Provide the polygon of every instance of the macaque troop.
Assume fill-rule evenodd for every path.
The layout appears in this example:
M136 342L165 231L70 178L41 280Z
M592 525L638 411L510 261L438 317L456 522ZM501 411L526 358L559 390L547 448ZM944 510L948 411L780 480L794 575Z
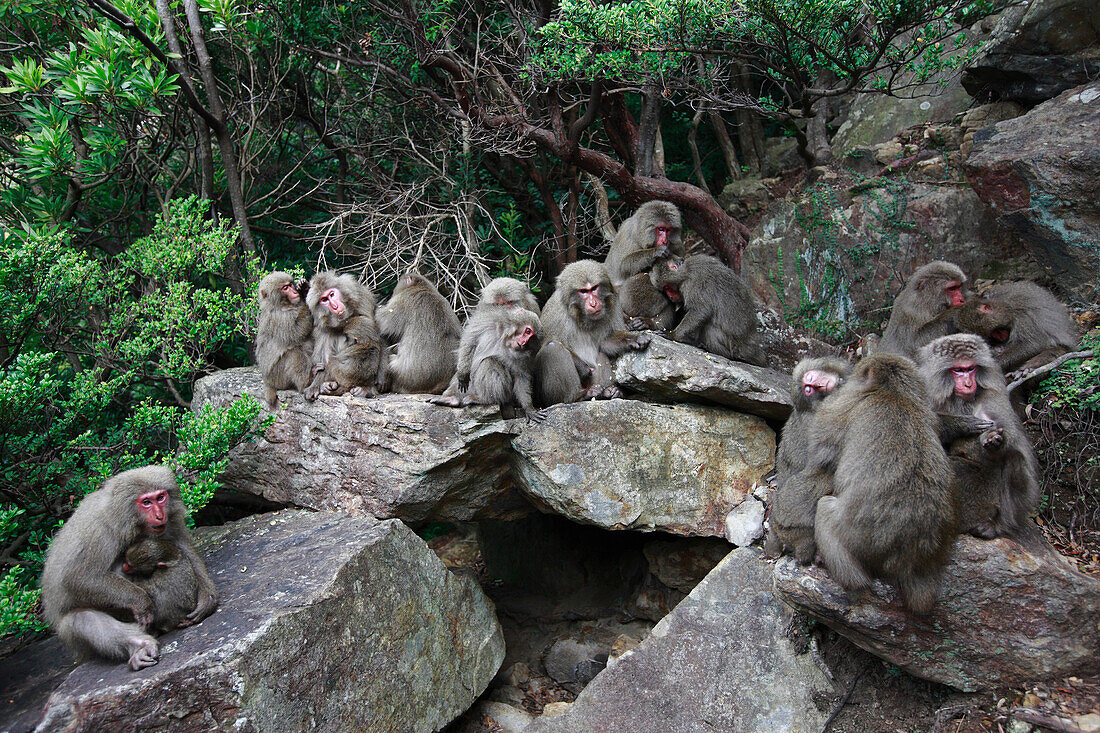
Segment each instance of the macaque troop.
M1030 282L1002 283L971 295L965 273L951 262L935 261L916 269L897 296L880 342L856 364L835 356L803 359L793 370L792 413L781 432L765 550L772 557L789 552L802 564L818 562L850 593L868 592L877 578L895 587L902 604L913 613L926 614L935 608L940 576L960 532L984 539L1025 536L1039 498L1038 466L1004 376L1020 379L1075 347L1079 339L1068 311L1051 293ZM613 380L614 360L626 351L647 349L655 333L743 363L766 365L755 296L743 278L712 256L685 252L680 212L671 202L655 201L644 204L620 226L605 261L580 260L564 267L542 309L526 282L504 276L487 283L464 325L433 283L415 268L402 274L386 304L378 305L370 288L349 273L317 272L306 282L279 271L265 276L258 285L259 318L255 352L268 408L277 408L280 390L294 390L311 402L321 397L370 398L384 392L427 394L431 402L445 406L498 405L502 416L540 422L555 404L624 396ZM82 501L49 548L41 583L44 615L76 657L126 661L134 671L158 662L156 634L197 623L214 611L218 597L209 573L192 545L175 477L166 467L150 466L119 473Z

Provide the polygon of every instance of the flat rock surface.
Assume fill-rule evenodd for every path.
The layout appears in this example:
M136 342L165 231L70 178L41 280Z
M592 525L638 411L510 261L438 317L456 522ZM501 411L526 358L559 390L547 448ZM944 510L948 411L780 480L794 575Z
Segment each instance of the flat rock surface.
M492 605L473 581L451 575L411 530L397 520L380 521L328 513L283 512L261 515L197 533L197 549L205 558L220 595L219 609L199 625L162 636L160 663L134 673L126 665L92 662L77 667L50 696L38 730L109 731L118 730L237 731L307 730L344 731L384 730L437 731L468 708L492 678L504 657L504 642Z
M734 361L656 335L646 350L625 353L617 360L614 378L616 383L649 399L665 402L697 402L724 405L739 411L774 420L785 420L792 408L789 394L793 383L788 373Z
M777 594L791 606L823 622L859 646L921 678L932 680L966 691L1033 684L1100 669L1100 581L1078 571L1073 564L1037 539L1025 546L1005 538L989 541L960 536L946 570L935 608L924 618L905 611L892 588L878 582L872 591L850 596L819 566L802 567L786 556L776 564L775 585Z
M501 421L498 408L481 407L458 409L429 403L424 395L386 395L369 399L349 396L323 397L310 404L299 394L284 390L275 421L259 440L236 447L222 479L227 489L258 495L281 504L320 510L334 510L409 521L456 521L487 518L510 518L526 513L530 509L510 488L507 472L508 442L515 431L511 422ZM220 371L196 382L192 409L199 410L206 405L224 406L244 393L259 397L262 387L260 375L253 367Z
M662 405L618 399L555 406L548 411L545 423L527 425L513 442L515 481L537 506L572 520L609 529L658 530L686 536L724 536L726 515L749 495L754 484L774 466L775 434L761 418L719 408L690 405Z
M740 548L729 554L638 646L622 655L613 666L597 675L562 716L538 718L524 733L592 733L596 731L643 733L713 733L720 730L741 733L796 733L820 731L827 717L813 703L815 692L834 693L812 651L798 656L783 632L790 615L772 592L772 569L756 549Z

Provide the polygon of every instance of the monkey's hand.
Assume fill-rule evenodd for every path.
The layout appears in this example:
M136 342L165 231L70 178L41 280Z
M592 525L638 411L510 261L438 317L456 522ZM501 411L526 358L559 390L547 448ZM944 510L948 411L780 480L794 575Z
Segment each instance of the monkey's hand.
M143 630L147 630L152 624L154 619L154 610L152 598L148 593L143 590L141 591L142 599L131 608L135 621Z
M1004 430L1000 427L995 427L984 432L981 436L981 442L984 449L991 452L999 451L1004 445Z
M430 403L438 404L453 407L459 407L462 403L462 398L458 395L452 395L442 394L444 395L433 396L428 399Z
M335 381L323 381L320 387L321 394L328 395L334 395L339 391L340 387L339 383Z
M548 409L544 408L537 410L526 410L524 411L527 424L543 424L548 418Z
M633 316L626 322L627 329L631 331L644 331L652 328L653 327L649 320L638 316Z
M652 339L652 334L648 332L643 332L635 335L633 341L628 347L635 350L641 350L647 348Z
M1005 375L1005 380L1008 385L1014 382L1027 377L1035 369L1024 367L1009 373Z
M216 607L217 603L216 596L212 593L201 588L198 594L198 600L195 609L184 618L179 624L179 628L189 626L200 621L211 614Z
M325 367L324 363L315 363L311 368L310 375L311 379L317 376L320 372L324 371Z

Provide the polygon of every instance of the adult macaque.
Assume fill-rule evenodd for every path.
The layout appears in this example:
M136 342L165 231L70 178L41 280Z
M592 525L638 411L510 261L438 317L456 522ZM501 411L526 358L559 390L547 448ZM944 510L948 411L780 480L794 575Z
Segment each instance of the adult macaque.
M323 394L338 395L349 393L355 396L375 396L385 381L388 355L382 346L379 332L373 318L364 315L351 317L346 321L344 331L347 341L343 349L330 358L324 370L324 380L321 385Z
M677 341L694 344L712 353L731 359L757 365L765 365L766 358L759 344L759 324L756 305L750 289L741 277L717 259L706 255L695 255L684 259L673 257L658 263L651 269L651 281L673 304L682 302L684 310L681 320L672 333L672 337Z
M315 375L305 394L306 400L315 400L322 392L333 393L359 385L377 383L382 375L370 372L372 364L368 359L363 362L364 371L359 374L355 384L341 384L328 373L335 360L354 341L348 332L349 326L365 339L372 333L377 341L377 325L375 321L375 299L370 291L349 274L338 275L330 270L314 274L306 300L313 315L313 368ZM335 364L339 376L352 359L346 358Z
M128 661L133 671L158 662L159 644L146 630L166 624L171 616L157 605L160 586L150 592L115 570L124 552L144 536L174 545L182 558L174 569L190 574L198 589L191 610L175 624L184 627L207 617L216 607L216 591L206 567L194 549L185 524L185 510L174 475L166 466L148 466L120 473L83 499L70 519L65 523L49 548L41 580L43 613L64 644L82 661L95 657Z
M943 261L934 261L916 269L894 301L889 321L875 352L900 354L914 360L920 348L936 338L956 332L955 317L959 307L966 303L963 288L967 279L961 269L952 263Z
M814 521L818 499L832 492L833 482L830 472L820 471L811 474L805 471L809 446L809 433L817 407L844 383L851 371L851 365L845 360L835 357L805 358L797 364L793 372L794 384L791 394L794 410L783 427L781 440L776 458L776 488L771 500L768 535L765 548L768 555L777 556L786 548L791 551L802 565L812 562L816 554L816 544L814 540Z
M1079 339L1073 322L1065 306L1047 290L1031 282L1022 281L994 285L961 309L958 315L958 323L961 330L979 335L989 343L992 355L1010 382L1025 376L1035 369L1076 347Z
M580 260L569 265L558 275L555 291L543 309L542 320L545 341L536 358L535 404L545 406L565 402L573 402L584 397L612 397L621 394L611 383L611 361L627 350L645 348L651 339L648 334L632 334L625 331L617 298L603 264L592 260Z
M683 256L681 213L676 206L666 201L651 201L640 206L636 212L621 225L611 246L605 265L612 284L618 295L621 310L627 325L631 330L670 330L675 323L675 310L644 275L656 262L673 254Z
M154 612L154 626L158 632L166 632L177 628L195 606L199 589L195 574L186 563L176 544L156 537L144 537L126 549L120 570L134 583L148 592L153 600Z
M933 410L950 415L972 415L991 422L990 427L976 436L963 438L952 443L948 451L955 476L960 515L960 530L988 539L1006 535L1018 535L1024 530L1029 513L1036 507L1040 495L1037 477L1037 464L1031 445L1011 404L1003 376L984 341L973 334L956 334L939 338L923 348L920 353L921 372L927 384Z
M811 429L807 471L831 471L835 494L818 499L814 526L818 551L833 578L850 591L869 587L875 576L895 583L908 609L923 614L934 606L940 576L956 534L956 514L951 469L937 434L937 418L928 406L925 384L912 361L894 354L876 354L862 360L848 380L818 407Z
M452 308L433 285L413 269L402 276L387 304L379 309L378 319L382 335L396 345L396 352L390 360L388 368L388 380L392 391L404 393L442 393L455 373L456 353L462 330L461 325Z
M457 387L430 401L453 406L461 406L473 404L499 404L504 418L517 417L516 410L529 420L540 419L533 406L532 391L532 378L535 356L539 349L540 319L534 312L518 307L490 307L476 311L466 324L459 347L456 374L452 384Z
M263 376L265 400L270 409L278 405L277 390L291 388L302 391L309 386L312 376L312 339L313 320L310 310L292 277L285 272L275 271L264 277L258 285L258 298L260 310L256 343L256 362Z
M517 279L506 277L500 277L492 280L483 288L475 310L480 311L487 308L522 308L532 312L536 315L540 315L541 311L536 300L527 284Z

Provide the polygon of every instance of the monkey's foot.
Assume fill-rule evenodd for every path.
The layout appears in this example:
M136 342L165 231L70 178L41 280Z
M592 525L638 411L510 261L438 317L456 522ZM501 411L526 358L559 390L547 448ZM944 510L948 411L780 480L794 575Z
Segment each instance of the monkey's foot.
M1021 379L1028 377L1035 369L1027 368L1022 368L1005 375L1006 383L1010 384Z
M548 410L545 408L539 410L525 411L525 415L527 423L543 424L548 418Z
M150 638L141 642L139 647L132 653L129 659L129 667L134 671L157 664L159 653L159 647L156 641Z
M1002 428L997 427L987 431L982 435L981 440L983 447L988 450L997 450L1004 446L1004 433Z

